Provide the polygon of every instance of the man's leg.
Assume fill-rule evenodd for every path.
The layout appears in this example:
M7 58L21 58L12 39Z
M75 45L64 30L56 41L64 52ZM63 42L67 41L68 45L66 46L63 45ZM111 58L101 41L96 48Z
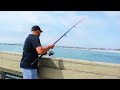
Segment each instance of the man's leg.
M26 69L22 68L23 79L38 79L37 70L38 69Z

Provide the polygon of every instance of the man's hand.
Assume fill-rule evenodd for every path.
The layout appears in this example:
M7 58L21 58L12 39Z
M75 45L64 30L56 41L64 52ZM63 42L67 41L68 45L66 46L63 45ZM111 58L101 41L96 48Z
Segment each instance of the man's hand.
M44 53L44 55L48 54L46 53L48 52Z
M54 45L49 45L49 48L52 49L54 48Z
M47 50L48 52L49 50L54 48L54 45L48 45L47 47L43 47L39 46L36 48L37 53L41 55L43 55L41 54L45 55L47 54Z

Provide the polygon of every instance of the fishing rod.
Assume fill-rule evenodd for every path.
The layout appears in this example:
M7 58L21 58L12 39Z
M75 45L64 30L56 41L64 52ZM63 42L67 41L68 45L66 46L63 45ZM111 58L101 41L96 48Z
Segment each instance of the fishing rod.
M85 18L82 19L74 25L66 32L52 45L54 45L64 36L71 30L73 29L71 28L74 28L78 23L82 22ZM36 59L36 60L31 63L31 65L32 65L40 59L41 59L44 54L41 55L41 56ZM50 51L48 55L50 56L54 54L54 52Z

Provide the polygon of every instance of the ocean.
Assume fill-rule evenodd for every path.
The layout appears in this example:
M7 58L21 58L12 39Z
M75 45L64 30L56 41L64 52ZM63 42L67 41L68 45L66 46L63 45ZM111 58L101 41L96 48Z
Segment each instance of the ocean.
M111 52L97 51L87 50L83 50L71 48L56 47L52 50L54 53L55 54L49 57L53 57L66 58L72 59L85 60L93 61L102 62L114 63L119 64L120 64L120 53ZM0 51L6 51L11 52L22 53L23 49L23 46L21 45L12 45L4 44L0 44Z

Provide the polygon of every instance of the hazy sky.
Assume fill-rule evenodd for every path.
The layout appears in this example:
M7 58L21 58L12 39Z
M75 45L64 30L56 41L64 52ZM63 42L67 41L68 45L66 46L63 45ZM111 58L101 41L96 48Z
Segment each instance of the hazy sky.
M120 11L0 11L0 43L24 43L25 38L31 33L31 27L34 25L39 25L43 31L43 32L40 37L41 43L44 44L51 44L53 43L60 37L70 28L81 19L85 17L85 20L80 23L67 34L67 36L62 38L56 45L75 46L81 47L85 47L106 48L120 48L120 40L119 42L120 36Z

